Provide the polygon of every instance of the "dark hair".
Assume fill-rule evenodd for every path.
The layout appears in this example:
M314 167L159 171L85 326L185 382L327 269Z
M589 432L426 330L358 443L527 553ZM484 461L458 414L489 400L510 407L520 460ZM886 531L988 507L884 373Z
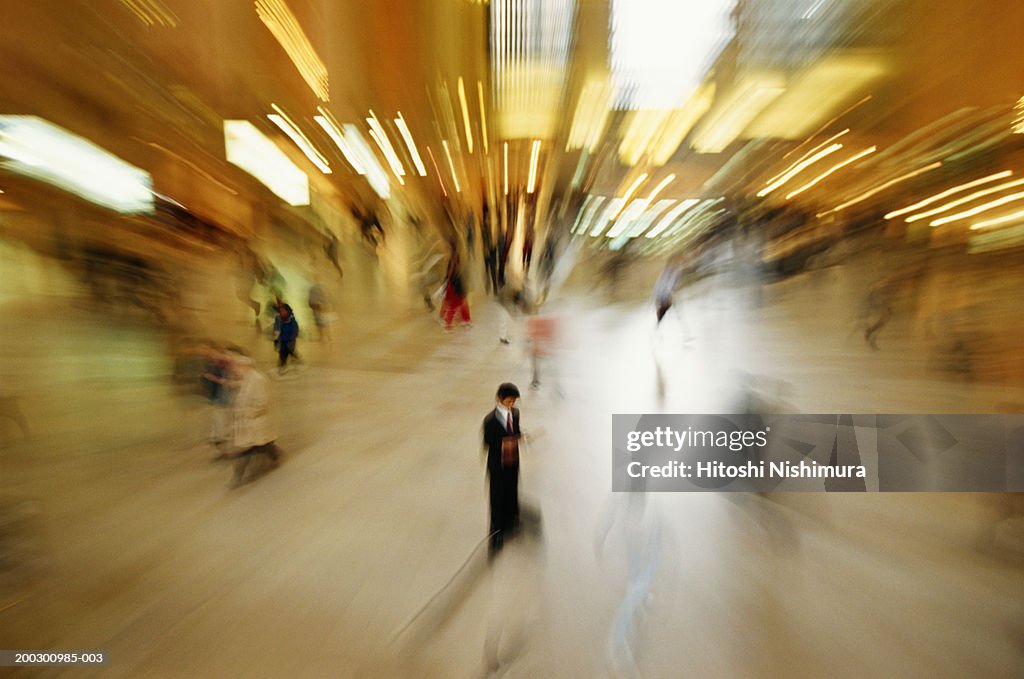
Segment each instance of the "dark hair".
M520 397L520 393L516 385L511 383L503 383L498 387L497 394L497 398L500 400L510 397L514 397L518 399Z

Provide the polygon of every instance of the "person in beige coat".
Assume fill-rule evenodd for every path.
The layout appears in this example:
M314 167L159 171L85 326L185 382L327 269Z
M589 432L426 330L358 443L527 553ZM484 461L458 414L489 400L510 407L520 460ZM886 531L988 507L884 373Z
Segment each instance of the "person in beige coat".
M234 443L236 463L232 485L237 486L243 482L245 471L251 458L255 455L262 454L269 457L274 468L279 464L279 452L275 443L276 433L271 414L271 392L269 379L254 367L252 359L243 355L236 355L232 362L235 384L237 390L234 403Z

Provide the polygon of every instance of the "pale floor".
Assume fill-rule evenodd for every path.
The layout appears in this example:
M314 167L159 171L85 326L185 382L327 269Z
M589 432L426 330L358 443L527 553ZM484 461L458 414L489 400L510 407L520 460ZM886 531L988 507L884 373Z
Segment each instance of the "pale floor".
M338 293L339 321L332 346L301 340L306 369L274 381L284 460L280 468L237 490L228 490L230 468L210 462L204 404L170 385L163 343L156 334L60 298L26 301L2 320L5 391L18 397L33 433L27 438L9 421L1 421L0 488L5 530L18 538L14 572L0 592L0 646L13 649L104 650L111 660L104 668L11 670L13 676L118 677L1010 677L1024 674L1024 560L1012 519L1016 497L994 495L798 494L611 494L611 414L618 412L731 412L750 383L782 409L801 412L987 412L1024 403L1021 391L939 371L897 321L882 337L883 352L870 352L852 323L852 281L841 272L772 287L759 308L748 290L713 282L685 296L657 331L651 306L627 289L617 302L574 286L552 309L562 320L556 391L547 373L538 391L527 390L530 376L521 331L507 347L496 339L503 311L476 295L473 328L446 333L414 303L388 301L369 269L351 268ZM521 491L530 519L527 532L489 565L482 543L487 528L486 493L478 436L497 384L508 379L523 387L522 424L533 438L524 455ZM256 335L233 296L215 322L219 336L246 343L266 371L274 373L270 340Z

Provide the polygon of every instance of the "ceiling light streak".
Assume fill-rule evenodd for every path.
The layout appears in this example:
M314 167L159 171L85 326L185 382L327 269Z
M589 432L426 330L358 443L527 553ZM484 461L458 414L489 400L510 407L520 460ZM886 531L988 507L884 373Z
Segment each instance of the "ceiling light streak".
M1023 219L1024 219L1024 211L1020 211L997 218L991 219L976 223L970 227L972 230L976 230Z
M586 212L581 218L580 223L577 229L577 234L581 235L585 234L596 216L601 213L601 206L608 198L603 196L597 196Z
M386 149L386 143L380 136L375 129L370 129L369 134L384 154L395 175L400 185L404 185L403 176L397 171L395 163L389 155Z
M909 206L889 213L883 217L887 220L902 215L928 205L936 201L972 187L1011 176L1013 172L1008 170L991 175L977 180L953 187Z
M677 177L674 173L664 178L652 191L649 195L647 199L649 203L653 202L657 195L669 184Z
M785 184L790 179L810 165L827 156L843 148L843 145L836 143L811 156L796 163L774 179L763 189L757 193L758 198L766 196L776 189Z
M482 82L478 81L477 85L479 100L481 123L482 140L485 154L489 153L488 142L488 136L483 88Z
M595 200L595 195L588 195L585 199L583 204L577 214L576 219L570 232L576 234L577 230L581 225L583 217L588 211L591 205Z
M1018 192L984 204L968 210L933 221L929 224L933 227L939 226L945 224L982 213L996 207L1024 198L1024 192Z
M371 117L365 119L371 129L371 134L377 143L399 181L404 185L402 178L406 173L383 127L373 111L370 110Z
M310 141L294 123L277 106L272 104L272 108L279 112L275 114L268 114L267 117L293 141L310 161L324 174L331 174L332 171L325 157L315 149Z
M635 179L621 199L622 203L614 213L610 215L609 219L610 221L616 219L623 208L643 181L647 180L648 174L644 173Z
M1000 192L1006 189L1024 184L1024 179L1013 180L984 190L978 191L930 210L910 216L905 221L909 223L918 221L922 219L936 215L958 206L968 203L978 198Z
M468 151L471 155L473 152L473 138L463 78L459 76L457 84L458 92L465 130Z
M818 11L828 0L817 0L813 5L808 8L802 16L801 18L806 20L812 18Z
M606 209L600 213L600 217L598 217L593 228L590 232L590 237L596 237L601 235L605 228L614 219L613 215L617 215L625 205L625 201L621 198L614 198L609 201Z
M673 208L660 219L656 226L645 234L646 238L653 239L663 232L669 227L682 215L688 210L699 203L701 200L693 198L684 200L678 205Z
M625 234L629 238L634 238L643 235L650 227L658 217L678 201L671 199L664 199L652 205L647 201L649 206L634 220L634 225L632 229Z
M442 142L446 154L454 185L457 193L461 192L460 184L459 184L449 146L447 140L443 140Z
M932 170L942 166L942 162L936 162L916 170L905 174L886 182L881 185L837 206L831 210L815 215L819 217L842 210L857 203L861 202L895 184L905 180Z
M339 149L347 162L351 165L356 173L360 175L366 175L366 169L349 143L345 139L336 122L328 111L318 106L321 115L314 116L314 121L324 130Z
M807 184L786 196L787 201L788 200L811 188L835 172L844 167L874 152L878 147L873 146L837 164Z
M538 166L540 146L541 144L540 140L534 140L532 145L530 167L528 181L527 192L532 194L536 187L537 168Z
M432 151L428 145L426 148L429 156L433 165L435 169L435 173L438 178L439 183L443 193L444 197L448 196L439 168L433 155Z
M303 78L320 100L325 102L329 101L329 85L327 68L319 57L297 20L283 0L256 0L255 5L259 17L282 46Z
M831 142L848 133L851 129L847 128L815 146L814 148L804 154L801 158L802 159L813 153ZM786 153L783 157L784 160L807 144L812 139L818 134L816 133L804 142L795 148ZM774 178L769 181L774 181Z
M394 121L400 132L404 140L409 151L419 176L426 176L426 169L415 144L410 131L400 111L399 110L398 117Z

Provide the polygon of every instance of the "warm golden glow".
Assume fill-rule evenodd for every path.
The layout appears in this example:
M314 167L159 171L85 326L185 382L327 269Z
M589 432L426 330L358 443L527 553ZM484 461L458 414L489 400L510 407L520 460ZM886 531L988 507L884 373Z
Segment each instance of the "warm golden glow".
M754 118L785 91L784 82L781 77L771 74L747 77L739 83L719 102L701 125L693 142L694 149L701 153L719 153L725 150L744 130Z
M788 200L811 188L838 170L874 152L878 148L873 146L837 164L811 181L795 191L787 195L786 198Z
M504 161L504 195L508 196L509 192L509 181L508 158L508 143L507 141L503 143L504 149L503 148Z
M317 54L296 18L283 0L256 0L255 5L259 17L282 46L306 82L321 101L329 101L329 88L327 68Z
M575 150L584 148L592 152L596 149L606 126L610 111L612 92L611 84L603 77L589 79L581 92L575 111L566 146L567 151Z
M818 127L820 123L839 111L848 102L861 95L879 79L886 75L891 68L885 58L878 55L852 52L848 54L839 53L822 59L795 77L787 86L787 91L762 112L744 132L744 137L757 138L802 139Z
M991 175L960 185L950 188L907 207L889 213L884 216L884 219L888 220L926 206L936 201L954 194L961 191L986 183L1011 176L1013 172L1008 170Z

